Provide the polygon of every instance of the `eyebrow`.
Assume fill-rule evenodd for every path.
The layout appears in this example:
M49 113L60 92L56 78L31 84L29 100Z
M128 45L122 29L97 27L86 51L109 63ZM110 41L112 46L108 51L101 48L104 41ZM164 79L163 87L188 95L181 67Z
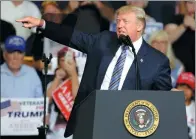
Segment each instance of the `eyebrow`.
M115 20L119 20L130 21L128 19L117 19Z

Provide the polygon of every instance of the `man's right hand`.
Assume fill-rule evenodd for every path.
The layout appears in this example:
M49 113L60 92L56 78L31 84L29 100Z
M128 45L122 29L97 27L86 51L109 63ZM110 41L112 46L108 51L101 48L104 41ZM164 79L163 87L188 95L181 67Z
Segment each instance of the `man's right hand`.
M28 16L30 17L26 17L21 19L16 20L16 22L19 22L23 23L23 27L27 28L38 27L43 27L45 21L42 19L40 19L32 17Z

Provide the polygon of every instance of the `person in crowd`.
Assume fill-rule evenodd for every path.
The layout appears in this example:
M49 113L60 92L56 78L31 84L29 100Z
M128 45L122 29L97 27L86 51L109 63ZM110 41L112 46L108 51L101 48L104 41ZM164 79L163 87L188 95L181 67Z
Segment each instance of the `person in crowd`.
M178 14L174 16L172 21L168 24L165 27L166 32L167 31L169 35L169 39L172 45L172 47L177 58L182 62L185 67L185 71L194 73L195 75L195 31L196 27L195 16L195 2L193 1L186 1L185 4L185 8L186 12L183 14Z
M187 123L189 131L189 135L190 139L195 139L195 100L194 102L195 93L194 95L195 89L195 79L194 75L190 72L185 72L181 73L177 80L177 83L176 88L179 90L184 92L185 100L186 109Z
M73 56L73 60L66 60L66 55L67 51L71 51L73 53L72 51L65 47L65 48L59 51L58 54L58 58L57 60L58 66L57 70L56 68L55 76L54 80L50 83L49 84L50 88L49 86L47 93L49 98L51 98L52 93L63 81L67 79L71 79L73 87L72 90L72 94L75 99L78 89L78 83L76 62L74 57Z
M58 4L56 1L43 1L41 7L42 5L42 10L41 8L42 14L44 19L55 22L56 23L61 23L63 18L63 13Z
M76 62L74 56L74 54L72 59L68 59L66 56L67 52L69 51L73 52L70 50L67 49L69 48L66 48L58 52L58 67L56 70L54 80L49 83L47 88L47 95L49 99L50 107L50 111L49 115L47 115L48 120L50 127L50 131L51 129L52 133L50 133L50 137L55 138L64 138L63 134L66 127L67 122L65 118L63 116L61 112L58 108L54 101L53 102L52 94L62 83L68 80L71 80L72 90L71 88L71 93L74 99L75 99L79 87L79 83L77 71Z
M184 71L184 67L182 63L177 59L173 53L172 48L172 47L169 41L169 37L166 31L162 30L158 31L157 31L152 34L149 40L149 44L153 47L158 50L164 54L168 57L170 62L171 74L172 84L173 88L175 88L177 79L180 74Z
M28 66L23 64L24 55L25 49L25 41L22 37L18 36L11 36L6 39L4 49L3 55L5 60L5 63L1 65L1 97L6 98L38 98L43 96L42 85L40 80L34 68Z
M38 8L33 2L29 1L22 0L18 1L17 0L14 0L10 1L1 1L1 19L6 21L10 23L15 27L16 31L16 35L23 37L26 40L31 34L31 33L36 31L36 29L28 30L25 29L20 26L21 25L17 23L14 21L18 18L21 18L27 16L33 16L39 18L41 18L41 14L39 9Z

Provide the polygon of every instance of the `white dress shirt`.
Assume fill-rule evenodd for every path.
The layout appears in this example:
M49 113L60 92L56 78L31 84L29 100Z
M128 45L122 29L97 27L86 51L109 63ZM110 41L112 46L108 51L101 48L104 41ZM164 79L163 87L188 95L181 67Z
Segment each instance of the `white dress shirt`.
M117 62L118 58L119 58L122 51L122 46L120 46L111 62L109 65L108 69L107 70L103 81L101 86L101 90L107 90L109 89L109 85L112 77L113 71ZM124 66L121 77L119 87L118 85L118 90L121 90L122 87L129 70L131 66L134 59L134 55L131 48L129 47L128 51L127 49L127 54ZM142 37L140 37L137 41L133 42L133 45L135 49L136 54L137 54L141 46L143 41Z

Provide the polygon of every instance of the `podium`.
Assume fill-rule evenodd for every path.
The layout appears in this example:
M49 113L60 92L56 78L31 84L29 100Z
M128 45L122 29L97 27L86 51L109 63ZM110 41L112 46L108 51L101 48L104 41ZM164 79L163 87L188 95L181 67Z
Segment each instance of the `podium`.
M186 113L185 106L184 93L180 91L144 91L124 90L118 91L100 90L96 90L90 94L86 100L80 106L77 111L77 122L74 134L72 139L136 139L140 138L155 139L188 139L188 131L186 119Z

